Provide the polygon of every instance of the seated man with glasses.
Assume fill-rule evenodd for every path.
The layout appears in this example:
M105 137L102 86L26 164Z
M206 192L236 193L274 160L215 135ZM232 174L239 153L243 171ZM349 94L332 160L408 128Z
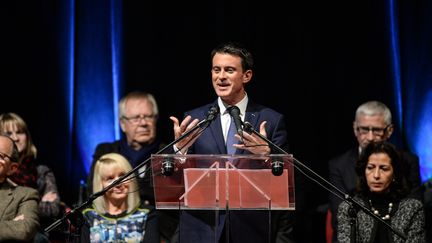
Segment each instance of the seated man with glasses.
M121 129L124 134L121 139L113 142L106 142L98 144L93 155L93 160L88 180L88 192L92 194L92 176L94 168L94 163L103 155L110 153L119 153L126 157L134 168L150 157L152 153L156 153L159 149L161 145L160 141L157 137L156 129L158 114L158 107L155 99L153 95L149 93L138 91L133 91L122 98L118 105L118 116ZM154 199L153 190L150 185L151 179L149 166L144 166L140 171L138 176L141 196L143 201L147 201L148 204L154 204Z
M19 165L18 160L18 149L13 140L8 136L1 134L0 137L0 218L0 242L30 242L36 234L39 227L38 206L39 197L38 193L34 188L19 186L12 182L8 177L16 171Z
M382 136L386 133L387 129L389 129L392 125L390 124L383 128L379 127L375 127L359 126L356 127L358 133L362 135L366 135L370 133L371 131L374 136Z
M356 183L355 163L363 149L371 142L376 142L385 141L389 139L393 132L392 116L388 107L384 104L378 101L369 101L360 105L357 109L355 115L355 120L353 123L353 130L358 143L358 147L354 147L342 154L333 158L329 162L329 181L345 193L352 194L355 189ZM413 154L405 151L400 151L404 162L406 166L406 178L408 178L411 188L411 197L422 200L421 185L421 181L419 167L419 157ZM330 193L329 200L329 205L332 216L332 226L334 230L337 229L337 222L336 218L338 207L343 200ZM333 234L333 240L336 240L335 234Z
M153 154L159 151L163 146L160 140L157 136L157 121L159 112L157 103L153 95L149 93L140 91L132 91L125 96L119 101L118 108L118 114L120 126L123 134L122 139L112 142L106 142L98 144L93 155L93 160L87 183L87 191L89 195L96 192L92 191L94 165L101 156L110 153L119 153L128 159L133 168L145 161ZM140 191L141 200L146 204L155 205L154 198L154 191L152 185L152 178L150 164L148 164L139 169L137 178ZM171 218L167 213L158 212L160 227L162 233L161 237L166 239L171 237L177 226L176 220Z

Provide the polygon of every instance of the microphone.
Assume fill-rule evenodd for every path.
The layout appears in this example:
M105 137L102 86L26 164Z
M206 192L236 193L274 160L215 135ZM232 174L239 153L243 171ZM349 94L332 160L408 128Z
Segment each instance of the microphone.
M195 128L190 130L189 132L191 132L195 129L199 127L203 130L207 128L213 120L215 120L217 116L219 113L219 108L217 104L210 107L207 113L207 115L205 119L199 122ZM161 167L161 173L165 176L170 176L174 173L175 169L175 163L172 158L168 157L162 162ZM183 139L186 135L187 134L183 134L183 135L179 140Z
M162 162L161 169L161 173L165 176L170 176L174 173L175 165L173 159L174 158L168 157Z
M206 120L208 121L212 121L216 118L219 113L219 109L218 105L215 105L211 106L207 114Z
M271 162L270 164L271 166L271 171L274 176L279 176L283 174L284 166L284 162L283 160L278 158L274 158ZM251 133L254 132L253 126L248 122L245 122L244 125L244 129L247 133ZM264 139L263 136L262 138Z
M244 124L244 131L245 131L250 134L252 134L254 130L253 127L250 122L246 121L242 124Z
M199 123L199 127L202 129L203 129L207 128L214 119L216 119L216 118L219 113L219 108L217 104L212 106L208 110L206 118Z
M278 158L274 158L271 163L271 170L273 175L275 176L279 176L283 174L284 164L283 160Z
M229 107L228 108L228 112L231 116L233 120L236 127L237 133L239 135L242 137L243 136L242 132L243 134L242 122L240 116L240 111L238 107L236 106L231 106Z

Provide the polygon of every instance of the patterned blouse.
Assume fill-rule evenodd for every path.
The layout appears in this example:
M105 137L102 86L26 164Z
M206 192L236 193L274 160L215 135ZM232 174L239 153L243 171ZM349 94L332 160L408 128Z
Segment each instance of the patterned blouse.
M406 236L406 242L391 230L385 231L392 235L390 237L394 243L405 242L421 243L425 241L425 219L423 205L418 199L405 198L400 201L395 213L391 216L389 224L395 229L402 233ZM375 242L377 235L376 234L379 222L372 217L361 210L358 210L357 215L357 227L356 232L357 238L356 242L361 243L367 243ZM351 242L350 239L351 231L349 210L350 204L344 201L339 206L337 217L338 223L337 236L338 242ZM355 197L355 199L364 206L367 206L366 202L358 197Z
M125 212L119 215L101 214L93 208L86 209L82 212L86 220L86 222L81 232L81 242L133 242L160 243L159 238L157 224L156 212L148 207L140 207L128 214Z

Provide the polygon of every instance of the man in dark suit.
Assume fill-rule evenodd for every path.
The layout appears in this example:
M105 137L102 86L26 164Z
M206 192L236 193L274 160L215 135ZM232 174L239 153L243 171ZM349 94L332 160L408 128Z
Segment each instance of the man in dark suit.
M353 123L353 128L354 134L357 139L359 146L351 149L329 161L329 181L334 185L345 193L352 194L356 186L356 180L355 163L363 149L371 142L385 141L389 139L393 132L392 116L388 107L384 104L378 101L369 101L360 105L357 109L355 115L355 120ZM407 177L412 188L411 196L421 200L422 199L421 186L421 181L419 167L419 157L406 151L400 151L403 160L406 166ZM334 241L336 238L337 222L336 218L338 207L343 200L332 194L329 195L329 205L332 216L332 225L334 232L333 237Z
M252 78L253 59L250 52L236 43L227 43L219 46L211 52L212 64L211 74L213 87L218 97L216 101L185 113L185 119L180 123L176 117L170 117L174 124L174 132L176 139L195 126L198 122L206 117L210 107L218 107L220 114L205 131L198 135L194 132L186 138L178 142L175 146L176 153L189 154L261 154L280 153L280 151L272 151L268 143L255 134L245 133L235 134L236 142L230 142L229 133L230 127L234 126L231 122L229 111L234 106L238 107L241 120L249 122L255 130L283 149L287 150L287 134L283 115L269 108L252 102L245 91L245 86ZM183 211L180 218L180 242L226 242L266 242L282 242L290 242L292 238L293 219L292 212L282 211L272 212L271 216L272 224L272 233L268 234L268 213L263 211L239 211L230 212L230 226L228 230L224 224L226 220L224 211L219 216L219 224L214 227L215 221L215 215L211 212Z
M11 138L4 135L0 135L0 219L0 242L8 242L17 241L26 242L31 241L37 232L39 227L38 206L39 196L36 190L28 187L18 186L7 178L17 170L18 166L18 158L19 156L17 147Z

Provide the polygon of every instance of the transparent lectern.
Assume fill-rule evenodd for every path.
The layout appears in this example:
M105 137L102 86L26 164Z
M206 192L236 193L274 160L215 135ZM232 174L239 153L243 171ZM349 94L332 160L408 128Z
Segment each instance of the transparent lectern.
M215 215L214 227L215 231L213 236L216 243L219 236L218 225L224 224L233 226L234 222L229 222L230 216L223 217L224 222L219 222L219 215L229 215L231 211L258 210L268 215L268 230L271 231L271 211L278 210L295 210L295 205L293 156L288 154L254 155L186 155L158 154L152 156L151 161L156 208L160 210L178 210L182 212L192 210L203 210ZM279 176L272 175L272 167L276 164L283 165L283 173ZM172 168L171 173L167 173L166 168ZM180 217L180 229L183 222Z

